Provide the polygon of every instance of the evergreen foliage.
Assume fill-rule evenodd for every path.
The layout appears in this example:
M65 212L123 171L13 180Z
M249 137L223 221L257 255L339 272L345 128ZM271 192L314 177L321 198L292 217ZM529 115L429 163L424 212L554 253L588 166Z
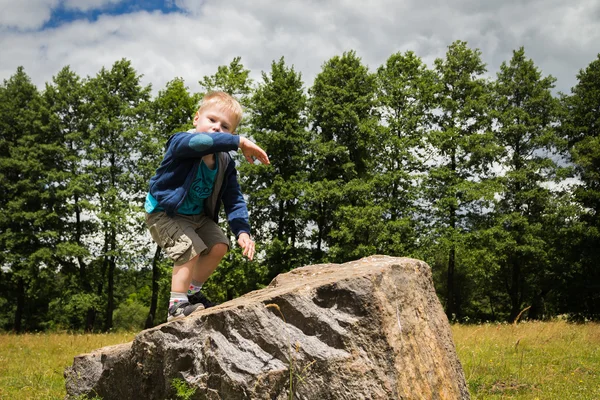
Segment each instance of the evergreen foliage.
M495 193L486 180L485 174L492 166L494 147L491 133L490 102L490 86L483 76L486 70L481 58L481 51L469 48L465 42L457 41L450 45L445 59L435 59L435 86L434 105L436 109L432 116L432 129L427 132L427 150L431 155L423 185L423 198L427 205L426 219L431 233L428 239L430 247L425 253L426 258L429 254L434 258L433 266L445 271L445 282L440 291L444 296L446 311L449 318L462 317L462 306L469 302L468 292L456 290L467 287L468 270L472 268L468 259L472 217L481 213Z
M377 71L377 96L381 119L378 131L379 145L375 152L376 162L374 167L376 198L384 211L381 217L382 226L378 231L378 252L396 256L414 256L417 251L420 233L426 227L425 212L422 201L421 184L424 177L425 167L431 155L427 151L426 142L427 134L433 125L434 92L434 72L429 70L419 57L409 51L404 54L398 53L392 55Z
M277 62L272 62L270 74L262 73L263 82L258 85L250 102L251 110L249 129L255 139L269 155L272 161L270 165L242 165L241 174L249 177L245 179L244 191L249 196L249 207L255 226L255 235L259 243L270 243L265 249L264 263L268 271L268 278L272 279L280 273L304 265L309 261L308 232L306 228L308 221L304 204L306 195L309 166L307 162L309 135L307 130L306 109L306 98L301 77L292 67L286 67L283 57Z
M432 265L434 283L451 320L512 320L530 306L525 316L536 320L564 313L581 320L600 316L600 246L600 149L600 55L577 75L578 82L568 96L553 94L555 78L543 75L521 48L514 51L511 59L502 63L495 79L487 78L480 51L458 40L429 68L413 51L393 54L372 73L353 50L326 60L310 88L305 88L301 74L280 57L256 84L238 56L199 81L203 92L221 89L237 97L247 113L236 133L248 136L268 152L272 165L251 164L239 156L236 161L258 251L254 262L244 259L230 231L231 250L203 289L214 301L224 301L265 286L278 274L309 263L347 261L374 254L417 257ZM0 87L0 329L17 331L142 329L165 321L172 264L151 240L144 222L144 203L149 181L159 164L169 135L190 129L202 93L191 93L182 79L176 77L154 95L128 60L121 60L84 79L66 66L40 91L20 66Z
M83 160L86 156L86 141L89 131L89 127L83 81L67 66L56 75L51 84L47 84L44 96L49 113L47 130L57 145L63 147L55 155L54 163L59 171L54 183L60 200L57 204L57 213L59 220L59 241L55 252L61 266L60 275L64 275L64 284L61 288L61 296L52 302L53 313L68 318L59 324L69 325L68 320L83 318L81 322L86 331L93 330L100 298L92 292L94 277L90 265L90 250L86 242L96 234L99 224L89 216L93 213L93 198L95 177L85 170ZM85 308L85 318L79 313L79 308ZM78 311L70 312L71 308Z
M59 144L46 131L48 113L42 97L23 69L19 67L14 75L4 83L0 91L0 243L1 252L0 259L8 290L4 295L8 300L7 311L12 314L12 328L16 331L40 329L47 318L48 307L44 297L57 295L52 286L52 280L58 264L54 253L59 240L57 208L61 206L54 181L59 173L59 166L53 163L56 156L60 159L62 151Z
M577 179L582 182L573 189L574 200L583 208L581 218L584 228L576 233L572 239L576 244L573 250L577 256L571 273L573 278L572 289L566 297L569 312L576 312L581 315L593 315L598 316L600 308L600 271L598 267L600 255L600 188L600 55L577 74L578 82L572 89L572 93L564 99L565 110L562 126L565 137L568 143L568 156L574 167Z
M98 242L93 261L99 278L95 288L96 295L102 298L104 309L103 331L112 328L112 316L119 299L115 299L115 275L118 265L127 265L129 260L138 257L138 238L135 232L135 221L131 214L137 210L132 201L136 192L137 161L140 157L140 142L143 137L141 127L147 114L145 111L150 97L150 87L141 87L140 78L128 60L119 60L108 70L103 67L96 76L88 80L84 88L90 128L85 140L84 172L93 176L94 184L92 202L94 206L92 216L98 223Z
M377 142L376 85L375 75L370 72L353 50L327 60L309 91L309 115L312 135L309 183L306 200L309 210L309 215L316 227L311 241L315 247L315 261L330 260L339 262L375 253L377 236L373 232L373 226L381 217L383 210L374 204L373 170L375 165L374 154Z
M494 206L492 234L497 239L492 252L499 252L494 263L499 269L490 278L504 287L510 300L509 320L515 319L525 305L540 304L554 285L552 266L548 257L549 248L544 237L547 228L544 217L548 214L554 195L545 185L554 178L556 167L550 153L557 143L554 126L557 122L558 103L551 93L555 80L552 76L542 77L532 60L526 59L524 48L514 51L511 62L502 64L496 81L494 113L496 125L495 142L501 149L498 160L501 172L497 178L500 189ZM530 314L542 311L533 309Z

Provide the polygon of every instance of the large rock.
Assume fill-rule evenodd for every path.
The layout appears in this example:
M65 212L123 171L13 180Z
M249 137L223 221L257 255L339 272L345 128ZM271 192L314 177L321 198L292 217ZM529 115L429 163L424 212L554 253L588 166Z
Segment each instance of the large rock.
M197 388L192 399L289 399L291 390L294 399L467 399L469 395L460 363L456 355L449 324L433 288L430 269L424 262L412 259L372 256L355 262L306 266L278 276L268 287L213 308L195 313L188 317L141 332L131 343L107 347L77 357L65 373L68 398L86 394L104 399L166 399L178 397L172 383L176 379L187 382L188 388Z

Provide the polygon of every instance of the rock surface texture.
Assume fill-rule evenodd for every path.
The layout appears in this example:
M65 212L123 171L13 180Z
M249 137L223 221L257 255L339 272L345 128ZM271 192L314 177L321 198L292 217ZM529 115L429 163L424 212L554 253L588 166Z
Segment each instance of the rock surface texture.
M65 370L67 399L85 395L105 399L175 399L178 395L172 384L175 379L185 381L189 389L196 389L191 399L452 399L468 399L469 395L462 369L456 354L449 324L433 288L430 266L416 259L373 256L344 264L324 264L302 267L276 277L268 287L213 308L195 313L186 318L143 331L130 343L107 347L76 357L72 366Z

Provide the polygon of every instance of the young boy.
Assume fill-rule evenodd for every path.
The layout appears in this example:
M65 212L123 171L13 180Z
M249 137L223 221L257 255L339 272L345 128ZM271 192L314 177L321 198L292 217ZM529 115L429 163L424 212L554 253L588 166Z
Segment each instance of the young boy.
M145 201L146 221L152 237L174 262L168 314L168 321L188 316L195 310L213 306L200 292L202 285L217 267L229 247L229 241L217 224L221 202L226 212L229 225L243 251L243 255L252 261L256 247L250 236L247 207L238 182L234 161L228 151L240 149L248 161L253 163L253 156L264 164L269 164L269 159L261 148L247 139L233 134L242 118L242 108L234 98L223 92L213 92L205 95L193 121L195 131L179 132L169 138L164 157L154 176L150 180L150 188Z

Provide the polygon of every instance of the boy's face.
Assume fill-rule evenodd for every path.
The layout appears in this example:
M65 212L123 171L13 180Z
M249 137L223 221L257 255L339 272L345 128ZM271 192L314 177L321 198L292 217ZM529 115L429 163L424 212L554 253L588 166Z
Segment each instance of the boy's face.
M236 128L234 115L232 113L214 106L209 106L197 112L194 117L193 124L196 128L196 132L206 132L210 133L219 132L223 132L234 133Z

